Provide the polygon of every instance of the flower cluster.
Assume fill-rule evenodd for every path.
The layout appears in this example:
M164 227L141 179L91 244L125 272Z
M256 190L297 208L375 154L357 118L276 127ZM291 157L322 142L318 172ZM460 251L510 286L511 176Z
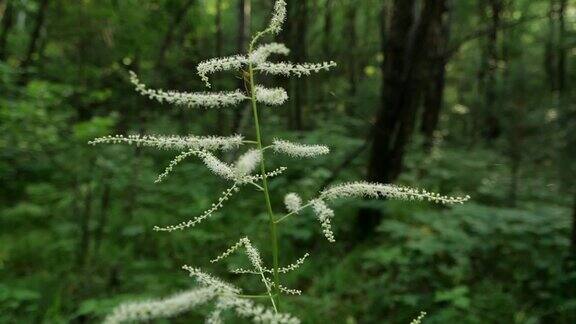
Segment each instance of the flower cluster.
M427 313L425 312L421 312L418 317L411 321L410 324L421 324L422 320L423 320Z
M178 136L174 135L166 136L140 135L130 135L126 136L120 135L99 137L89 142L90 145L102 144L125 144L146 147L154 147L160 149L165 149L186 150L190 149L199 150L229 150L238 148L243 142L243 136L237 135L224 137L216 136Z
M115 309L104 321L105 324L113 324L125 322L146 321L159 318L167 318L176 316L208 302L216 296L216 291L210 287L208 288L196 288L159 300L152 300L122 304Z
M286 207L289 213L278 220L278 222L282 221L291 215L299 213L310 206L320 223L323 234L329 242L335 242L335 238L331 226L331 221L334 216L334 212L326 203L338 199L354 197L361 198L382 198L404 200L427 200L435 203L439 203L448 205L453 204L460 204L468 200L470 196L458 197L445 196L423 190L394 185L364 182L351 182L335 185L321 192L318 196L303 204L301 199L296 193L290 193L285 196L284 201Z
M218 92L208 93L202 92L194 93L174 91L172 90L167 91L163 90L149 89L142 83L140 81L135 73L131 71L130 74L130 79L135 86L138 93L151 99L163 103L173 104L178 106L182 106L190 108L204 107L211 108L218 108L237 105L241 102L248 98L239 90L224 92Z
M453 197L445 196L423 190L389 184L384 184L364 182L351 182L337 185L323 191L320 196L324 199L332 200L340 198L355 197L382 198L386 198L404 200L427 200L435 203L450 204L460 204L470 199L470 196L458 197Z
M104 320L104 324L113 324L126 322L145 321L173 317L207 303L214 301L215 307L207 319L207 323L222 323L221 315L223 311L231 310L241 317L248 318L257 323L300 324L299 320L291 315L280 313L264 307L244 298L241 294L242 290L204 272L199 269L185 265L183 269L189 272L190 276L196 279L199 287L162 299L137 302L131 302L119 305Z
M279 0L275 2L273 14L270 24L267 30L274 34L279 34L282 29L283 24L286 18L287 11L286 7L287 5L285 1L286 0Z
M276 63L264 62L256 65L255 70L268 74L273 75L294 76L298 77L311 75L312 73L316 73L329 70L337 65L335 62L331 61L330 62L316 63L309 63L297 64L289 62L280 62Z
M268 60L270 55L274 54L281 55L287 55L291 52L285 45L281 43L277 43L273 42L274 43L265 44L260 46L252 52L249 56L249 60L254 64L262 63Z
M260 275L262 281L266 288L269 295L272 296L272 288L277 284L267 277L266 278L266 273L272 274L275 270L266 268L263 266L263 262L259 252L247 237L244 237L210 262L215 263L224 259L236 251L241 247L244 247L247 256L253 268L248 270L239 268L231 271L238 274L247 274L247 273ZM307 252L303 257L299 259L294 263L282 268L276 269L280 273L286 273L294 270L300 267L308 256ZM278 285L279 290L289 294L294 294L298 295L302 292L296 289L291 289L281 285ZM273 298L270 298L275 309L276 307Z
M170 231L181 230L198 225L222 208L229 199L242 188L252 186L264 192L270 223L274 262L273 267L266 267L258 250L248 237L244 237L210 262L217 263L243 247L251 267L247 269L235 268L232 273L258 275L265 289L265 294L255 296L269 298L272 309L259 305L248 299L256 295L242 295L241 289L208 274L195 267L182 266L198 282L198 287L161 299L127 303L119 306L105 319L105 323L111 324L129 321L149 321L154 319L172 317L204 304L213 302L214 307L206 319L206 323L222 323L222 312L232 311L239 316L260 323L296 324L301 322L291 315L279 312L278 298L284 294L301 294L301 290L289 288L281 284L280 275L299 269L308 257L308 253L293 263L283 267L279 267L276 228L278 223L310 207L318 220L323 234L329 242L335 242L332 222L335 214L328 203L336 199L354 197L423 200L445 204L457 204L466 201L469 197L448 197L422 190L388 184L361 182L346 183L330 187L304 203L297 193L288 193L283 200L288 213L278 218L273 214L267 179L279 175L287 169L282 167L267 172L263 156L267 149L296 158L311 158L330 153L328 146L302 144L275 138L269 146L263 146L258 119L257 103L273 106L283 105L289 98L284 88L270 88L254 82L254 73L300 77L331 69L336 66L336 62L309 63L269 62L271 55L288 55L291 51L282 43L271 43L254 47L261 36L279 33L287 13L285 0L276 0L269 26L252 38L249 53L203 61L197 67L197 72L203 82L210 88L209 75L224 71L242 71L247 89L218 92L185 92L150 89L131 71L130 78L138 93L158 102L191 108L201 107L216 108L235 106L246 100L251 100L256 126L256 140L244 140L242 135L225 136L185 136L121 135L101 137L93 140L89 144L124 144L179 151L155 181L160 182L170 175L176 166L190 157L199 158L208 170L231 184L210 207L198 216L176 224L163 227L155 226L154 231ZM218 151L238 150L243 144L255 144L257 148L233 153L239 156L235 162L219 159ZM421 323L424 313L411 323L416 324ZM254 173L259 165L261 170L258 174Z
M219 58L215 58L204 61L198 64L197 69L198 74L207 87L211 87L209 80L208 75L223 71L230 71L239 70L249 62L246 57L242 55L236 55L234 56Z
M292 213L298 213L302 205L302 200L298 194L294 193L290 193L285 196L284 200L285 206L288 211Z
M305 253L304 255L293 263L288 265L288 266L278 268L278 272L281 273L287 273L291 271L293 271L299 268L305 261L309 256L309 253ZM231 271L232 273L241 274L259 274L261 273L254 270L240 268L236 268ZM267 268L262 268L263 272L268 273L273 273L273 269Z
M327 206L325 202L319 199L314 199L311 203L312 208L317 217L320 222L323 234L329 242L335 242L334 234L331 227L331 220L334 216L334 211Z
M274 139L271 147L275 152L280 153L286 154L292 157L308 158L327 154L330 152L329 148L323 145L310 145L302 144L291 142L284 140Z
M285 89L280 87L276 88L266 88L262 86L258 85L255 89L256 100L261 103L268 105L278 106L284 104L288 99L288 95Z

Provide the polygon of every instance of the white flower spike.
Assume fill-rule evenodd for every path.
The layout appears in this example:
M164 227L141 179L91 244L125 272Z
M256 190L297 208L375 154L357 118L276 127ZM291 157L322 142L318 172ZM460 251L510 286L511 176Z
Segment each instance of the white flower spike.
M220 58L215 58L204 61L198 64L197 69L198 74L209 89L211 86L209 80L208 75L216 73L222 71L239 70L248 63L248 59L242 55L237 55L235 56L226 57Z
M99 137L89 142L90 145L102 144L125 144L146 147L154 147L160 149L191 150L228 150L235 149L243 144L243 136L239 135L235 135L226 137L212 136L178 136L174 135L168 136L140 135L130 135L126 136L120 135Z
M251 149L240 156L235 164L234 169L237 178L242 178L252 173L260 163L262 157L262 153L258 150L254 149Z
M337 64L331 60L330 62L316 63L307 63L297 64L289 62L278 62L280 63L263 62L256 65L255 70L266 74L273 75L282 75L287 77L292 76L300 77L304 76L308 76L313 73L317 73L323 71L329 71L333 66L334 68Z
M104 319L103 324L114 324L126 322L142 322L149 321L153 319L174 317L198 306L207 303L218 294L213 288L195 288L188 291L182 292L166 298L157 300L152 300L122 304L113 310L113 312Z
M301 144L277 139L273 140L272 148L275 152L279 153L283 153L288 155L292 157L296 157L307 158L328 154L330 151L328 147L323 145L313 145Z
M282 55L286 56L291 52L284 44L280 43L271 43L265 44L260 46L250 54L249 59L251 63L256 64L262 63L267 61L268 57L273 54Z
M279 34L282 29L283 24L286 18L287 11L286 7L287 5L285 0L277 0L274 5L274 9L270 24L267 30L274 34Z
M302 200L298 194L294 193L290 193L285 196L284 201L287 210L292 213L298 213L299 211L302 206Z
M136 91L142 95L161 103L165 103L192 108L202 107L213 108L219 108L237 105L248 98L240 90L225 92L219 92L207 93L203 92L197 93L193 93L174 91L166 91L162 90L148 89L144 84L140 82L137 76L134 72L130 72L131 81L136 87Z
M437 203L446 204L461 204L470 199L470 196L456 197L444 196L424 190L417 189L395 185L364 182L351 182L333 186L322 192L320 197L324 199L331 200L340 198L357 197L380 198L384 198L404 200L426 200Z
M312 208L317 217L321 224L322 230L324 235L329 242L335 242L334 234L331 227L331 220L334 216L334 211L327 206L325 202L319 199L316 199L311 202Z
M262 86L258 85L255 88L255 93L257 101L266 105L271 105L276 106L283 105L288 99L288 95L285 89L280 87L274 88L266 88Z

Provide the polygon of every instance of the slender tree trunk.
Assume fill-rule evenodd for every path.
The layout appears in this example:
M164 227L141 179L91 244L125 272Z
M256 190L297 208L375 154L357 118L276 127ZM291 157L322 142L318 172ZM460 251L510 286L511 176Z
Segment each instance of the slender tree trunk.
M514 84L513 91L511 94L514 98L519 98L511 102L507 101L503 110L508 118L506 130L508 139L509 153L510 182L508 190L508 206L513 207L517 206L519 184L520 182L520 172L522 160L523 136L525 109L525 102L521 99L526 91L524 84L524 71L519 71L521 77L516 81L512 80L509 65L512 60L511 55L511 47L518 35L514 30L502 30L502 58L504 68L502 74L503 83L508 84ZM512 16L514 9L510 3L506 11L507 15Z
M40 0L38 11L35 19L33 31L32 31L28 45L25 58L21 66L23 70L30 66L34 57L36 53L42 30L44 26L45 19L49 3L49 0Z
M0 61L5 61L7 58L7 42L8 36L14 24L14 6L9 2L7 2L2 21L2 28L0 31Z
M332 36L333 22L333 0L325 0L324 13L324 19L322 41L323 57L326 59L330 59L332 56L332 44L333 40Z
M556 90L556 82L557 78L555 75L555 53L554 49L555 43L555 33L556 29L555 26L554 11L556 0L549 0L548 23L548 35L546 39L545 47L544 62L544 69L546 73L547 80L551 90L554 91Z
M246 46L249 40L251 29L250 23L251 21L251 0L239 0L238 5L238 13L237 48L237 53L245 53L247 49ZM239 133L242 127L242 121L245 114L249 106L246 104L238 109L234 110L234 114L232 123L232 127L233 133ZM240 79L239 86L242 90L244 87L244 81Z
M348 91L348 97L352 98L356 95L357 89L357 60L355 56L357 52L357 31L356 24L357 20L358 4L354 1L350 1L347 8L346 13L346 28L347 40L346 45L348 70L347 68L347 77L349 86Z
M135 148L135 153L131 163L131 171L127 188L125 193L126 197L124 200L123 212L125 219L126 223L130 223L132 220L136 209L138 205L140 169L141 165L142 153L142 148L139 146ZM141 114L136 118L138 118L138 122L141 126L138 132L140 136L143 136L145 132L145 128L144 128L146 117Z
M216 8L215 25L216 29L215 36L215 57L223 57L223 49L224 39L222 23L222 0L216 0ZM221 135L225 135L226 123L226 114L224 110L218 108L216 119L217 117L217 123L216 128L217 134Z
M168 28L163 38L157 57L155 65L156 69L162 67L164 63L166 53L171 46L174 41L174 36L193 4L195 0L187 0L181 9L176 12L168 27Z
M572 227L570 239L570 257L576 265L576 192L575 190L573 202L572 219Z
M295 37L292 46L295 61L300 62L305 62L307 57L306 37L307 33L308 16L307 0L298 0L297 5L295 21ZM296 79L293 106L292 130L304 130L304 115L306 110L308 95L308 83L305 77L297 80Z
M423 147L428 152L432 149L434 142L434 134L438 127L443 104L446 73L446 68L449 58L448 47L450 39L450 15L449 8L450 4L446 3L440 11L438 15L434 16L430 27L428 56L428 64L429 64L427 84L425 86L424 95L423 110L420 131L424 138Z
M99 252L100 247L103 240L105 229L107 225L108 221L107 221L111 198L111 187L110 180L108 175L104 176L102 193L100 203L99 217L97 223L94 236L94 250L96 254Z
M420 10L416 0L394 0L392 8L390 27L386 35L382 33L383 52L385 57L382 67L383 78L381 96L381 107L378 112L371 136L373 137L367 176L368 181L388 183L394 182L400 174L402 170L405 149L411 138L415 123L417 110L422 92L422 72L428 33L433 17L439 14L444 6L444 1L426 1ZM363 209L360 213L357 225L357 233L359 238L369 237L381 219L381 214L378 210Z
M6 7L6 0L0 0L0 20L2 20L3 19Z
M548 19L549 21L548 34L545 51L545 68L549 83L552 91L562 92L566 86L566 62L567 48L565 43L566 33L565 15L566 15L567 0L550 0Z
M221 57L223 54L223 47L224 41L222 21L222 0L216 0L216 8L215 25L216 29L215 36L215 45L216 57Z
M498 36L503 6L502 0L489 0L488 4L490 27L487 37L486 52L487 71L484 91L484 105L485 111L483 133L485 140L491 141L499 137L501 133L501 127L497 112L498 112L496 87L499 57L498 50Z
M566 38L567 32L566 27L566 23L565 19L568 0L560 0L559 7L558 17L559 23L559 35L558 58L558 64L557 68L558 74L558 89L561 93L566 89L567 77L566 71L567 67L566 61L567 53L568 49L566 43Z
M78 215L80 219L79 220L80 235L78 249L77 260L77 264L79 268L83 268L86 264L89 258L89 253L91 237L90 225L92 216L92 189L89 183L87 186L86 192L84 195L82 212Z

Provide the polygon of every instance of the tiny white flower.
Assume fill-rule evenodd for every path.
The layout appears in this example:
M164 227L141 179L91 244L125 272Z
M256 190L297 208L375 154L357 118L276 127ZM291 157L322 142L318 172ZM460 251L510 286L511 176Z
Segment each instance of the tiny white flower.
M427 313L423 311L423 312L420 313L418 317L411 321L410 324L421 324L422 321L427 314Z
M302 206L302 200L298 194L294 193L288 193L284 198L284 202L287 210L292 213L298 213L300 209Z

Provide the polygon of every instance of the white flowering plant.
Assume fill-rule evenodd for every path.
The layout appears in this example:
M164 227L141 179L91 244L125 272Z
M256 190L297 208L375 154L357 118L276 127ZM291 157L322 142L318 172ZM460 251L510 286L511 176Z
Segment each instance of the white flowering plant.
M300 323L299 319L292 315L280 312L282 297L286 295L300 295L301 291L284 286L282 282L282 275L298 269L311 255L304 253L301 258L286 266L281 266L278 244L278 226L309 207L319 220L322 233L329 242L336 242L331 226L335 213L328 204L337 199L354 197L361 198L379 198L413 200L425 200L445 204L456 204L464 202L469 197L447 197L421 190L394 185L363 182L344 183L327 188L314 197L304 201L297 193L287 193L284 198L286 213L278 217L273 210L268 182L270 178L281 175L287 168L267 169L266 155L270 153L284 155L294 158L312 158L328 154L330 149L323 145L308 145L275 138L266 146L260 125L258 105L277 106L284 104L289 98L284 88L270 88L256 83L256 75L261 74L301 77L335 68L336 62L308 63L272 62L268 59L273 55L289 55L289 49L283 44L276 43L260 44L264 36L279 34L286 16L286 0L276 0L271 20L267 28L255 34L249 45L247 54L207 60L197 66L198 74L207 87L211 87L209 75L217 72L228 71L242 72L246 89L216 92L182 92L150 89L140 81L135 72L129 75L138 93L156 101L187 108L212 108L219 109L238 105L246 101L250 102L253 116L255 139L246 139L243 135L223 136L154 136L150 135L108 136L95 139L89 144L125 144L171 150L179 152L155 181L160 182L166 179L178 164L191 157L199 158L211 172L229 182L229 186L209 209L194 218L173 225L155 226L154 231L169 232L191 228L207 220L241 189L252 188L262 192L262 198L268 217L272 262L268 267L263 260L259 251L248 237L244 237L210 262L216 263L239 251L243 251L251 265L250 269L238 268L231 270L237 274L255 275L260 278L263 292L251 292L247 295L239 288L212 276L195 267L184 265L184 269L195 279L198 285L189 290L162 299L134 302L120 305L104 319L106 323L134 322L177 316L198 306L212 302L215 307L206 319L206 323L222 323L222 312L229 311L258 323ZM234 163L227 163L218 158L216 151L238 150L245 146L249 146ZM257 303L252 299L268 300L268 306Z

